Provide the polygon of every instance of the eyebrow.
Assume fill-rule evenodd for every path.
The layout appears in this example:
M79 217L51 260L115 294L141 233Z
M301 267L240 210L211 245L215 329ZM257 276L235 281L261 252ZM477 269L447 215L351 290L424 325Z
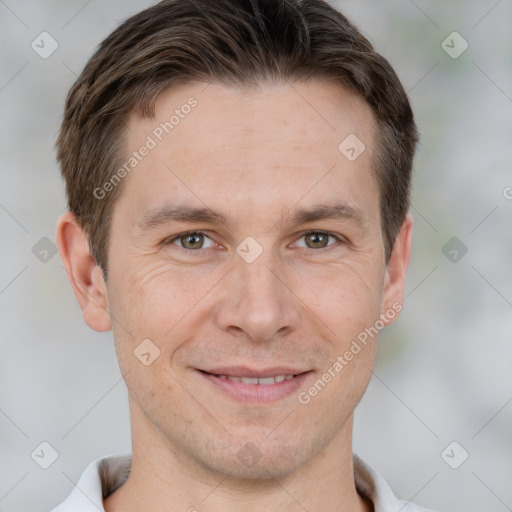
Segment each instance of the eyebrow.
M353 206L343 202L337 202L330 204L321 204L315 205L309 208L302 208L295 211L287 223L294 224L304 224L322 220L343 220L357 225L362 228L366 228L368 221L367 214L359 207Z
M188 205L167 205L163 207L149 212L136 224L136 229L144 231L154 229L174 223L180 222L187 223L201 222L221 225L222 224L227 227L231 227L231 223L224 214L206 207L196 207Z
M138 230L143 231L157 229L173 223L194 223L201 222L225 226L229 229L233 229L233 223L222 212L206 207L198 207L186 205L167 205L158 209L149 211L134 227ZM321 220L342 220L354 224L362 229L366 229L368 220L366 214L361 208L342 202L327 204L318 204L308 208L295 209L291 209L286 212L282 212L281 219L274 224L271 229L280 224L297 225L309 223ZM285 220L289 215L289 219Z

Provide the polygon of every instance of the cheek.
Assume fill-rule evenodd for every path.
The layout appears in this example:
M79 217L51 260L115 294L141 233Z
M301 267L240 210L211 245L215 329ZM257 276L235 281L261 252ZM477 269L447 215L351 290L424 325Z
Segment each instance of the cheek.
M335 344L343 344L376 321L379 317L382 299L383 271L363 262L347 261L334 267L327 269L320 274L304 276L300 278L301 291L298 295L303 298L304 302L322 321L331 332L327 336L332 339L335 334Z
M219 282L223 274L212 268L178 267L159 262L154 264L143 262L139 262L135 259L130 266L119 267L112 283L112 287L115 291L109 303L113 317L117 320L117 330L113 331L129 341L128 345L133 350L138 343L147 338L151 339L163 352L172 353L177 347L172 343L176 336L196 313L198 307L208 294Z

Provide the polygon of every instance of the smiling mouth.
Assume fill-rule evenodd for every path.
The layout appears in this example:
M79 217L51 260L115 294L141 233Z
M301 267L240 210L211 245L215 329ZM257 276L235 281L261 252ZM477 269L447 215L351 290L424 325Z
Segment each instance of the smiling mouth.
M249 405L263 405L275 403L297 391L314 371L297 371L297 373L281 373L283 370L270 370L258 373L234 368L228 374L226 369L216 369L216 373L198 369L198 373L206 380L215 392L221 392L233 400ZM240 376L239 373L246 373Z
M296 374L278 375L267 377L249 377L239 376L220 374L216 374L200 370L204 373L220 379L226 379L235 382L241 382L245 384L254 385L271 385L282 382L286 380L290 380L301 374Z

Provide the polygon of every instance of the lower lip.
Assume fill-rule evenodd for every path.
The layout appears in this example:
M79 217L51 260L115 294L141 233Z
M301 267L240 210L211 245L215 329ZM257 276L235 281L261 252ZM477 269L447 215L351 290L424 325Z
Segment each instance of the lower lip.
M269 385L253 384L248 384L241 382L237 382L226 378L222 379L213 375L199 371L199 374L223 391L238 401L253 404L262 404L273 403L291 394L296 391L303 385L304 381L309 375L310 371L300 374L291 379Z

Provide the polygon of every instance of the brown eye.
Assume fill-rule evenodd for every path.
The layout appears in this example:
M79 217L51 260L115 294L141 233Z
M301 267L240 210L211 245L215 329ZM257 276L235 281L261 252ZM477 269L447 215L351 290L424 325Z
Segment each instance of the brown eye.
M191 232L189 233L184 233L177 236L170 240L170 243L176 244L185 249L192 250L197 250L207 248L213 246L213 243L210 238L206 235L200 232ZM205 247L205 242L210 241L210 245Z
M204 239L203 235L195 233L180 237L180 240L184 248L189 249L198 249L202 248L203 243Z
M346 241L343 237L327 232L310 230L302 233L298 240L294 245L306 250L313 250L318 252L322 249L328 249L335 246L341 246L345 245Z
M321 248L327 247L329 244L329 234L321 232L314 232L304 235L305 241L308 248L316 249Z

